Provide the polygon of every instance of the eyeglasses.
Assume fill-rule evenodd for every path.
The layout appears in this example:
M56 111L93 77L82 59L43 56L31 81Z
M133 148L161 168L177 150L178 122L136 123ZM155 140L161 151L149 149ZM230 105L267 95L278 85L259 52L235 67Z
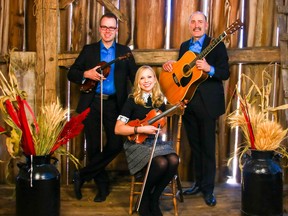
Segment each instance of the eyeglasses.
M114 31L118 28L117 27L113 27L111 25L110 27L106 26L100 26L101 30L104 31Z

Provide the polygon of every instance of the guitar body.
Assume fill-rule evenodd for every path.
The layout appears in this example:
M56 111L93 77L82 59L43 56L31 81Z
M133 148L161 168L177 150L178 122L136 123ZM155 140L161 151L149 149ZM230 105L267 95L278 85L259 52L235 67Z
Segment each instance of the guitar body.
M159 78L159 82L163 92L167 99L169 103L173 104L181 102L184 100L190 101L194 95L196 90L198 86L208 78L208 74L200 70L195 67L196 60L202 59L214 48L228 35L233 33L237 30L243 26L243 24L239 18L233 23L221 34L217 38L213 39L207 47L197 56L191 51L187 51L178 61L173 64L173 71L171 72L161 71Z
M187 51L178 61L173 64L173 72L161 71L159 78L159 82L162 90L167 99L170 104L175 104L180 102L186 100L190 101L194 95L196 90L198 86L208 78L208 74L203 72L202 70L197 69L193 63L193 61L196 57L195 53L191 51ZM192 66L190 65L192 61Z

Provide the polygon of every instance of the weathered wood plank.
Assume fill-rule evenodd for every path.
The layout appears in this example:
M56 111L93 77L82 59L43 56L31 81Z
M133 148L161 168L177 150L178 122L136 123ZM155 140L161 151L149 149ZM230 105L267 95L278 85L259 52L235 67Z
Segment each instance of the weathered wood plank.
M36 82L38 91L36 91L36 107L39 108L44 104L48 104L56 101L56 91L57 93L56 85L57 59L58 37L54 37L58 32L58 19L59 14L58 5L58 0L40 0L36 2L36 54L37 52L36 59L35 69L36 73Z
M230 64L245 63L250 64L259 63L257 64L275 62L280 62L280 49L277 47L260 47L258 48L245 48L239 49L235 48L228 49L229 61ZM138 65L146 64L153 65L161 65L169 59L177 59L178 55L178 49L162 50L157 49L153 50L142 50L138 49L132 51L132 52ZM58 56L58 66L70 67L72 65L79 53L59 53ZM4 63L5 61L4 56L0 56L0 62Z
M97 2L98 2L105 7L110 11L116 15L119 20L123 22L128 20L128 19L125 14L124 14L117 9L117 7L115 7L115 5L109 0L97 0Z
M71 22L72 29L71 42L71 50L74 52L79 52L84 45L88 43L87 38L86 36L88 32L87 33L88 27L87 29L89 13L88 13L87 7L88 9L88 2L86 1L78 1L77 4L73 4L73 12ZM81 34L78 33L82 32L81 33Z
M230 64L244 63L251 64L258 63L258 64L274 62L280 62L280 51L278 47L258 47L256 48L241 48L243 49L234 48L228 49L229 61ZM177 59L178 55L178 50L176 49L165 50L161 49L149 49L145 50L138 49L132 51L133 54L137 63L137 64L141 65L146 64L156 66L160 66L165 62L170 59ZM78 55L78 53L63 53L58 55L58 65L68 67L73 63L75 59Z
M240 63L255 64L253 63L258 64L276 62L280 62L280 51L279 47L256 47L252 48L241 48L243 49L234 48L228 49L229 63L232 64Z
M10 32L9 25L9 19L6 18L7 14L9 14L10 6L10 1L1 1L0 4L0 9L1 7L0 14L0 27L1 31L0 38L0 53L7 53L8 51L8 46L9 36L8 36ZM15 15L11 14L11 18L14 17L14 16ZM10 21L11 22L14 20Z
M283 14L288 14L288 6L284 5L286 6L280 5L279 5L277 10L278 10L279 15L280 13Z
M228 49L229 61L230 64L244 63L248 64L252 64L256 63L261 64L261 63L280 62L280 49L277 47L260 47L256 48ZM133 50L132 52L134 56L136 61L138 65L146 64L158 66L156 65L162 65L162 64L169 59L177 59L178 55L178 49L162 50L138 50ZM69 67L72 65L79 53L59 53L58 56L58 66ZM0 62L5 63L6 61L4 56L0 56Z
M72 3L76 0L59 0L59 9L63 9L71 3Z
M20 1L15 1L13 2L15 3L10 6L10 20L8 19L4 19L6 23L6 25L9 25L9 40L7 46L9 43L9 48L13 48L19 50L26 50L24 36L25 38L25 24L26 26L25 19L25 5Z
M191 34L188 27L189 25L188 21L189 17L190 16L192 11L196 11L199 10L199 1L195 0L186 1L180 0L175 0L171 2L171 10L172 8L171 15L172 17L170 27L171 25L171 29L170 44L171 42L170 48L176 48L180 47L181 43L191 37ZM218 4L222 4L219 1Z
M284 102L288 104L288 52L287 33L287 17L288 19L287 12L288 10L287 1L283 1L277 0L276 3L278 7L278 17L279 29L280 39L279 46L280 44L281 62L281 66L282 70L281 71L283 87L284 97ZM285 110L286 122L288 119L288 110Z
M136 29L135 34L135 49L159 49L164 47L165 39L164 37L165 33L165 1L161 0L156 1L152 0L148 0L144 1L136 1L135 8L135 25ZM145 8L145 10L142 9Z
M15 52L15 51L10 53L10 63L9 70L14 72L18 81L19 89L24 90L27 94L27 98L26 100L34 112L35 108L35 94L37 87L36 89L35 80L35 63L36 53L34 52ZM30 121L32 120L32 116L27 116Z

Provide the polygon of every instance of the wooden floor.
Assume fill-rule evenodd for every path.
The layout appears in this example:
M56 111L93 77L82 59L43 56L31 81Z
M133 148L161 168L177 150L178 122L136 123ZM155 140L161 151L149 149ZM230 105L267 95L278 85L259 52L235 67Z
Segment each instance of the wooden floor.
M73 185L65 185L61 187L61 216L128 216L129 202L130 178L127 176L122 176L113 179L111 192L106 201L101 203L97 203L93 202L95 194L94 185L91 183L85 184L82 190L83 195L83 199L79 201L74 198ZM214 207L210 207L205 204L201 195L191 196L184 196L184 202L178 202L179 212L179 216L240 216L241 202L241 189L239 185L218 184L215 189L215 193L217 200L217 205ZM0 216L15 216L14 185L0 185ZM161 206L164 216L173 216L174 212L171 198L164 197L161 200ZM288 188L285 184L284 191L284 215L288 216ZM189 182L182 182L183 190L191 185ZM133 215L137 215L135 212Z

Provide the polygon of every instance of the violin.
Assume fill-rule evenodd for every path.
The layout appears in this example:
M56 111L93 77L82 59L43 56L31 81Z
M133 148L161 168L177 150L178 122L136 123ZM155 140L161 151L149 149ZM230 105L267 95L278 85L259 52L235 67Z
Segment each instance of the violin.
M163 112L162 114L161 110L152 109L146 116L146 118L141 120L137 119L136 120L132 120L127 123L129 126L136 127L148 125L152 125L156 127L158 127L160 124L160 128L164 127L166 123L166 121L163 117ZM138 144L140 144L144 142L148 136L148 134L135 134L128 136L128 138L130 141L134 141Z
M109 66L112 64L116 62L117 61L126 59L131 57L132 55L132 53L126 53L128 54L119 57L107 63L104 61L103 61L96 65L101 67L96 69L97 72L101 74L106 78L107 78L110 72L111 67ZM85 79L84 83L80 85L80 91L85 93L89 93L95 88L98 81L93 80L86 78L88 79Z
M180 103L163 112L161 112L161 110L152 109L146 116L144 119L140 120L138 119L129 121L127 124L130 126L134 127L138 127L148 125L153 125L153 126L162 128L165 126L166 122L165 118L164 117L181 106L184 107L183 102ZM148 134L133 134L128 136L128 140L133 141L138 144L140 144L144 142L148 136Z

